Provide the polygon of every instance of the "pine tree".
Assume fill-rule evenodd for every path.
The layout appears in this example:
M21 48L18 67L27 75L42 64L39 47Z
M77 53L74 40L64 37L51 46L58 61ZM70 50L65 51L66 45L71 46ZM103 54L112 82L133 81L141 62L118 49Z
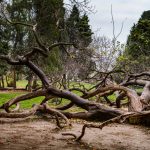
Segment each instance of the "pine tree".
M125 69L130 71L131 72L139 72L149 70L150 62L150 56L149 58L150 52L150 15L150 11L144 11L136 25L135 23L131 29L130 34L128 37L125 51L123 55L119 57L118 62L120 63L118 63L121 68L124 66Z
M76 5L74 5L72 9L71 13L68 19L67 20L66 25L67 23L67 29L70 43L71 42L78 42L79 34L79 24L80 18L79 11Z
M87 47L92 41L92 34L93 34L90 28L88 16L85 14L82 16L80 16L80 13L76 5L74 5L70 15L67 21L67 25L68 33L70 40L70 42L75 42L79 44L79 46L83 47Z
M131 30L130 34L128 38L127 45L127 51L129 54L130 55L134 58L138 58L138 57L150 55L150 38L149 40L150 34L150 11L145 11L142 15L137 24L134 25Z
M84 14L80 20L79 24L79 28L80 38L83 43L83 46L86 47L92 42L92 34L93 34L90 28L88 16L85 14Z

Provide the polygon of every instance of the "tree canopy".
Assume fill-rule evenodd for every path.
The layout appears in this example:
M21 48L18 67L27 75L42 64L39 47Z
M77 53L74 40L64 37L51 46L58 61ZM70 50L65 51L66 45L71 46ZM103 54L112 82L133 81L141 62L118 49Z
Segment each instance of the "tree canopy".
M142 70L145 71L145 70L149 70L150 60L150 56L149 58L150 52L150 15L150 11L145 11L141 16L138 22L132 26L130 33L128 37L126 46L125 51L124 51L122 56L120 57L119 57L121 64L125 66L127 70L129 70L132 72L138 72Z

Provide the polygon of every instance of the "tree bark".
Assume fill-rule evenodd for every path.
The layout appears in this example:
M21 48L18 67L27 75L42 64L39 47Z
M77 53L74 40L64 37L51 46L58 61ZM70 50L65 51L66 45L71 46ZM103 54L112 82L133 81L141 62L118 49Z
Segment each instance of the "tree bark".
M13 89L16 89L16 71L14 66L13 71Z
M28 83L26 89L27 87L27 89L30 93L32 90L32 86L33 78L32 74L30 75L29 75L28 79Z
M2 88L5 88L4 80L4 76L2 75L1 79L2 83Z

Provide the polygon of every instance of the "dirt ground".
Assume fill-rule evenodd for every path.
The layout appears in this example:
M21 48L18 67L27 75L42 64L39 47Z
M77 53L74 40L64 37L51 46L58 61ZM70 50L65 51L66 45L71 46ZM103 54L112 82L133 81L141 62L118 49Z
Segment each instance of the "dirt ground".
M62 133L68 132L73 133L79 134L81 130L82 124L74 123L72 128L68 129L58 130L53 122L51 122L40 120L26 122L22 123L6 124L0 124L0 150L56 150L110 150L150 150L150 128L143 127L131 125L127 125L123 124L123 125L114 124L110 126L102 128L104 130L96 129L87 129L85 135L80 143L76 142L72 140L67 137L62 136Z

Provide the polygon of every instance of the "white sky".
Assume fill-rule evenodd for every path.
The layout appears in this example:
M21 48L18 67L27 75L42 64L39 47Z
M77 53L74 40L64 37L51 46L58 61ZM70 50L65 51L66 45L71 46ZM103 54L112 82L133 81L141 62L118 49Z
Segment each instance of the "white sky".
M107 36L111 38L112 36L112 32L111 13L111 5L112 3L113 10L113 14L115 22L116 34L117 35L120 30L122 22L125 21L124 23L124 27L122 32L118 39L121 42L125 43L127 38L128 33L129 35L130 30L134 23L137 23L143 11L150 10L150 0L91 0L91 5L94 5L97 12L94 14L90 14L89 16L90 20L90 24L93 31L95 31L99 28L98 35L103 35Z

